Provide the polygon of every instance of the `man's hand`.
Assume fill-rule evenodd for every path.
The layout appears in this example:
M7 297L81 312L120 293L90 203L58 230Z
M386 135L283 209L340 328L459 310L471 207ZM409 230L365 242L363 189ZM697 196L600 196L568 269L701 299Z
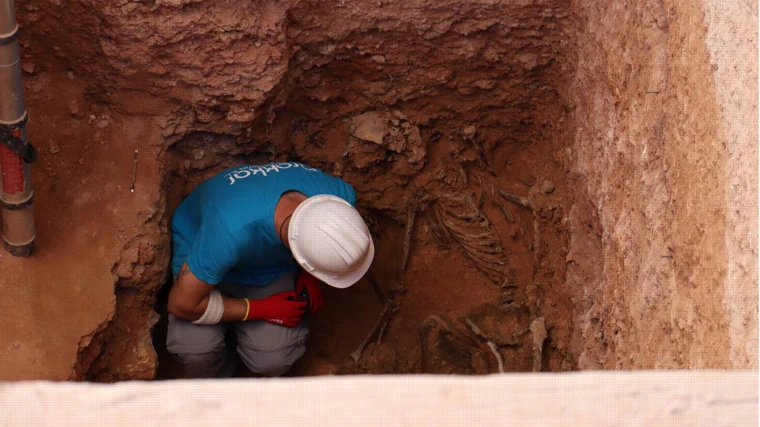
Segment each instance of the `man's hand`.
M311 315L315 314L322 309L324 301L320 286L320 282L319 280L303 270L301 270L297 279L296 286L296 293L300 294L305 288L309 296L309 308Z
M307 306L306 302L298 300L297 292L292 291L277 293L261 300L250 300L250 309L249 320L263 320L275 324L291 327L296 326L302 319Z

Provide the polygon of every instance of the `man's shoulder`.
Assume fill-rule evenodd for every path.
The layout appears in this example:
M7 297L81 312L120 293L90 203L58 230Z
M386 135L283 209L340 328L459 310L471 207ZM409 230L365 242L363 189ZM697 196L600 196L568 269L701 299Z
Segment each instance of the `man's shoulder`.
M234 186L239 183L257 181L266 182L275 178L282 179L291 176L304 176L325 174L321 170L298 162L272 162L264 164L245 164L225 170L212 179L217 183L223 183L229 186Z
M241 165L223 171L206 181L203 189L205 202L213 204L221 211L233 212L243 210L248 212L255 217L257 213L266 216L276 203L283 191L292 190L316 194L331 194L342 197L353 197L353 188L343 180L326 173L319 169L302 163L294 162L274 162L260 165L247 164Z

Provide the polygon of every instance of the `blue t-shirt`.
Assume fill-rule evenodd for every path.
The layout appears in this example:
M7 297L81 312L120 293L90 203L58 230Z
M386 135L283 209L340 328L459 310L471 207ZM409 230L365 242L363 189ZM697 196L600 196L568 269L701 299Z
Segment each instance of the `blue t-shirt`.
M173 241L172 270L177 275L183 263L187 262L190 271L201 280L211 285L224 284L252 286L264 286L292 271L297 271L298 265L292 257L290 250L282 244L274 225L274 211L281 194L293 190L302 193L308 197L325 194L339 197L356 206L356 195L354 189L348 184L317 169L298 163L285 162L260 165L245 165L226 170L200 184L180 205L175 212L171 224Z

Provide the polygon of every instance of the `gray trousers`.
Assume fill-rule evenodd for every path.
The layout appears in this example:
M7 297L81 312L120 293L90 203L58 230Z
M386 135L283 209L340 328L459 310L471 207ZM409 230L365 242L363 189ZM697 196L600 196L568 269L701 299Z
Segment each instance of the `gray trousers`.
M167 350L182 364L185 378L208 378L217 376L228 361L225 343L225 336L228 327L234 327L238 344L237 351L241 359L252 372L266 376L278 376L287 372L291 367L305 352L305 340L309 330L304 320L293 328L273 324L263 321L230 322L213 325L199 325L177 318L170 314L169 318L167 338ZM276 293L294 290L297 273L290 273L264 287L248 287L219 285L215 288L224 295L236 298L262 299Z

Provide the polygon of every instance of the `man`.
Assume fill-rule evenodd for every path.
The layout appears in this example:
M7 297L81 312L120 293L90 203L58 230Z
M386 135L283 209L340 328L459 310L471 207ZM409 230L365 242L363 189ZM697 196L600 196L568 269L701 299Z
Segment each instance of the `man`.
M347 288L359 280L368 270L374 255L374 247L368 228L355 208L356 196L352 187L341 180L299 163L272 163L264 165L245 165L224 171L199 185L178 207L172 219L173 251L172 268L175 278L168 300L169 319L167 348L181 363L187 378L212 377L218 375L227 361L225 335L228 324L236 328L239 357L253 373L266 376L281 376L303 355L308 329L303 319L305 314L316 314L324 304L318 281L337 288Z

